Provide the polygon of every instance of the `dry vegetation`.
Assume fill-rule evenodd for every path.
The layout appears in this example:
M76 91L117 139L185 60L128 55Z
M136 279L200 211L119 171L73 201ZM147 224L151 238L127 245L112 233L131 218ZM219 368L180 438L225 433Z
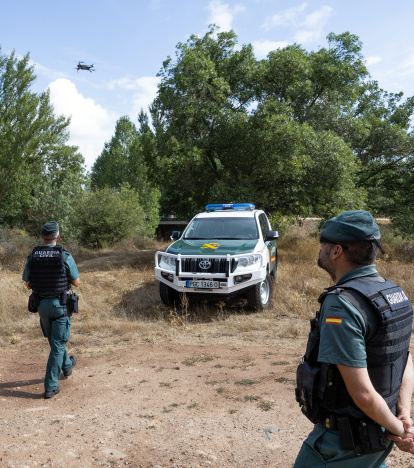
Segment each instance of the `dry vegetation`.
M73 320L70 349L82 348L82 354L88 353L92 356L103 348L109 349L133 343L153 343L164 340L169 340L189 344L271 344L276 340L286 340L286 346L293 339L306 336L308 329L308 320L317 308L317 298L324 287L329 286L329 277L314 264L319 250L317 231L317 222L293 228L289 237L280 240L278 277L271 309L260 313L252 313L246 309L243 299L233 303L200 304L181 310L171 310L160 303L158 292L158 284L153 275L154 252L158 249L163 249L168 245L151 242L140 245L126 242L109 251L84 251L74 246L63 245L73 253L81 275L81 287L76 291L80 297L80 313ZM23 233L17 231L0 236L0 278L2 286L0 297L0 346L14 345L23 340L36 342L42 340L37 315L27 312L27 301L29 293L21 280L25 257L37 240L26 238ZM409 297L414 298L412 275L413 245L391 236L389 225L382 227L386 254L378 260L377 265L380 273L401 285Z
M62 243L73 252L81 274L80 313L74 318L68 350L81 358L73 376L62 383L62 392L48 404L42 398L42 377L48 352L47 344L41 334L38 316L27 311L28 293L21 279L25 257L36 242L18 231L0 235L0 320L2 443L0 466L58 466L94 468L103 466L162 467L224 467L291 466L303 440L311 428L310 422L303 417L294 399L295 371L308 334L308 320L317 307L317 296L329 283L328 275L314 264L319 250L316 223L298 227L279 243L280 266L271 310L258 313L248 311L243 300L233 303L202 304L182 310L171 310L161 304L153 272L154 252L168 244L126 242L109 251L87 251ZM386 256L377 262L381 273L402 285L410 297L414 298L412 282L412 246L386 234ZM387 464L391 467L414 467L408 455L394 448Z

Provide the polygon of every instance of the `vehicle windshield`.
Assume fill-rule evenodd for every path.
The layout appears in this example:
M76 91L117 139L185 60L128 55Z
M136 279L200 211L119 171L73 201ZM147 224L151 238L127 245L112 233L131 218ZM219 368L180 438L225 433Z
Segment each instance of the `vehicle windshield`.
M227 239L242 240L255 239L259 238L257 226L254 218L238 217L212 217L210 218L196 218L190 223L185 232L183 238L196 240Z

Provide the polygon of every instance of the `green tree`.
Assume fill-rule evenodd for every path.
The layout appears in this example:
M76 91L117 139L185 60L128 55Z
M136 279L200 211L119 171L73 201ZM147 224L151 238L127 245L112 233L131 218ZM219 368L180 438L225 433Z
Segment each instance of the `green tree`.
M146 175L141 173L136 174L135 169L139 162L140 155L139 150L138 133L135 126L131 121L128 116L124 116L117 121L114 135L111 139L109 143L105 143L104 149L93 165L91 173L91 184L92 188L106 186L119 189L125 181L134 186L139 185L140 181L136 180L137 177L141 178Z
M356 93L355 89L367 74L360 51L360 44L356 37L348 34L329 37L330 48L310 54L297 44L271 53L267 60L256 62L251 45L246 45L235 51L236 39L234 32L218 33L213 26L203 38L191 36L187 43L177 45L176 62L169 58L163 65L158 95L152 107L153 118L156 123L158 181L162 191L162 206L165 211L182 213L199 210L206 202L235 201L252 201L269 211L279 211L286 215L331 214L334 210L363 205L364 190L356 186L358 162L350 146L331 130L332 122L336 122L345 108L352 108ZM329 167L334 168L336 177L321 177Z
M363 93L362 85L368 74L363 57L361 53L362 44L358 37L347 32L339 35L329 34L327 38L329 47L309 52L296 44L269 53L268 58L260 62L260 72L256 86L258 99L262 103L269 99L278 101L287 105L294 119L301 123L307 123L317 130L332 130L334 125L336 133L342 134L340 124L345 124L347 115L352 112L353 108Z
M394 94L383 91L376 82L367 83L365 97L360 100L357 110L361 131L353 133L355 151L362 163L359 172L359 185L365 187L368 193L367 200L368 207L375 212L391 217L397 216L401 221L401 216L410 217L413 205L411 197L414 165L414 138L411 125L414 108L414 98L410 97L404 100L403 93ZM412 231L408 224L400 223L401 228L406 234Z
M70 121L64 117L54 115L48 91L38 94L31 91L31 86L35 78L33 66L29 66L29 54L19 60L13 51L9 56L0 54L0 222L7 225L24 224L31 215L27 212L36 204L43 189L49 182L52 186L56 181L71 180L72 185L66 189L70 192L79 190L83 179L83 159L75 147L66 145L69 135L68 128ZM42 212L47 213L46 206Z
M412 163L406 164L403 162L399 164L400 174L396 174L396 170L385 173L381 179L381 183L387 185L385 192L393 196L392 203L392 213L391 218L394 225L404 238L414 240L414 193L413 189L414 185L414 172ZM388 176L391 180L387 180Z
M268 100L243 127L243 131L237 130L234 138L229 134L231 142L228 153L224 152L229 170L224 172L222 187L215 186L214 200L243 198L265 208L268 212L281 213L286 216L313 216L328 217L343 209L359 208L363 206L364 190L357 188L355 184L359 163L351 148L339 137L332 132L324 131L317 131L307 124L297 122L293 117L289 117L288 110L282 111L280 102L272 103ZM237 157L243 160L243 164L238 164ZM238 150L233 145L241 146Z
M318 131L330 131L347 143L357 157L359 164L356 171L352 171L356 186L366 193L365 206L376 214L387 216L401 215L401 206L409 207L413 206L407 198L408 191L401 191L402 185L409 186L413 167L413 137L411 131L411 123L414 106L414 98L403 99L403 94L388 93L381 89L376 81L371 80L365 66L365 61L361 53L362 45L358 37L347 33L339 35L329 34L328 39L329 49L323 48L316 52L308 52L299 46L295 45L270 53L267 61L262 61L261 72L264 79L258 80L257 86L259 99L264 102L270 99L275 99L289 107L293 118L299 122L308 124Z
M84 191L76 200L75 207L76 217L73 221L73 228L76 232L76 236L82 244L94 248L111 246L125 238L142 237L150 237L154 234L153 226L149 225L140 202L140 195L126 183L117 190L107 187Z
M178 43L175 59L168 57L159 74L161 78L157 97L151 109L157 147L152 177L161 187L163 212L187 213L200 210L206 202L252 201L266 210L289 216L329 216L344 209L369 208L375 215L396 216L400 213L402 200L407 210L413 207L408 195L396 194L400 186L411 187L413 164L413 138L410 127L414 106L414 99L384 92L369 76L362 53L362 44L358 37L347 32L339 35L331 34L327 37L328 47L309 52L297 44L271 52L265 60L257 61L249 44L235 50L237 39L233 32L219 33L214 26L204 37L191 36L187 43Z
M22 224L27 232L33 235L39 235L40 226L52 219L58 221L60 228L61 236L67 239L77 240L76 221L77 214L75 208L78 198L82 197L83 191L82 187L79 183L79 175L69 171L64 173L56 174L49 173L46 177L40 180L33 189L32 193L31 202L25 213Z
M137 192L140 198L140 204L144 210L148 223L152 227L154 232L159 220L159 190L149 182L146 156L156 147L151 143L154 138L148 124L148 120L142 112L140 118L141 127L139 132L127 116L121 117L117 122L114 135L109 143L106 143L104 149L93 165L91 173L91 189L109 187L118 191L126 183Z
M157 96L151 109L152 119L156 130L157 150L156 170L153 175L162 192L162 208L164 212L187 214L198 210L209 200L213 185L221 183L223 172L222 154L229 141L225 130L232 127L237 128L239 120L244 120L249 112L249 106L254 102L253 79L257 67L251 46L242 46L241 50L234 50L237 40L233 31L217 33L216 27L212 27L204 37L193 36L185 43L177 44L175 63L170 57L165 61L159 75L161 79Z

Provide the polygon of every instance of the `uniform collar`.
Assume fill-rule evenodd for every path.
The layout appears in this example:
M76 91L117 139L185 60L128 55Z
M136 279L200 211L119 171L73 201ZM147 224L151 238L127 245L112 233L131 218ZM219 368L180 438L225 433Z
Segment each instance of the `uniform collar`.
M373 265L370 265L355 269L350 271L340 278L339 281L335 284L340 284L350 280L353 279L366 276L379 276L375 264L371 264Z

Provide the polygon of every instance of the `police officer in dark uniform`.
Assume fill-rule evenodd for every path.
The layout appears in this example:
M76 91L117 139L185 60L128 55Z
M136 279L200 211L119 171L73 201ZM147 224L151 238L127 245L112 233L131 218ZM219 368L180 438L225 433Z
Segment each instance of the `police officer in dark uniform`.
M59 225L54 221L49 221L41 228L41 236L45 245L36 247L28 257L23 274L23 279L26 283L27 288L33 290L32 297L35 297L35 310L38 309L41 327L44 335L48 339L51 349L47 365L44 384L45 390L44 397L50 399L61 391L58 385L59 379L64 379L70 376L77 361L76 356L69 356L65 348L70 335L70 328L71 322L67 307L68 303L69 291L71 285L78 287L80 283L79 273L72 255L64 250L60 245L56 245L59 235Z
M379 276L374 263L378 250L382 251L378 226L369 212L359 210L343 212L325 223L321 232L318 266L327 271L336 284L325 291L319 298L321 309L311 321L311 330L305 355L297 371L296 398L306 416L316 425L303 444L295 462L294 468L330 467L335 468L357 467L362 468L386 467L385 460L395 442L400 449L414 454L414 434L410 413L414 382L413 364L409 351L413 311L411 304L404 292L392 282Z

